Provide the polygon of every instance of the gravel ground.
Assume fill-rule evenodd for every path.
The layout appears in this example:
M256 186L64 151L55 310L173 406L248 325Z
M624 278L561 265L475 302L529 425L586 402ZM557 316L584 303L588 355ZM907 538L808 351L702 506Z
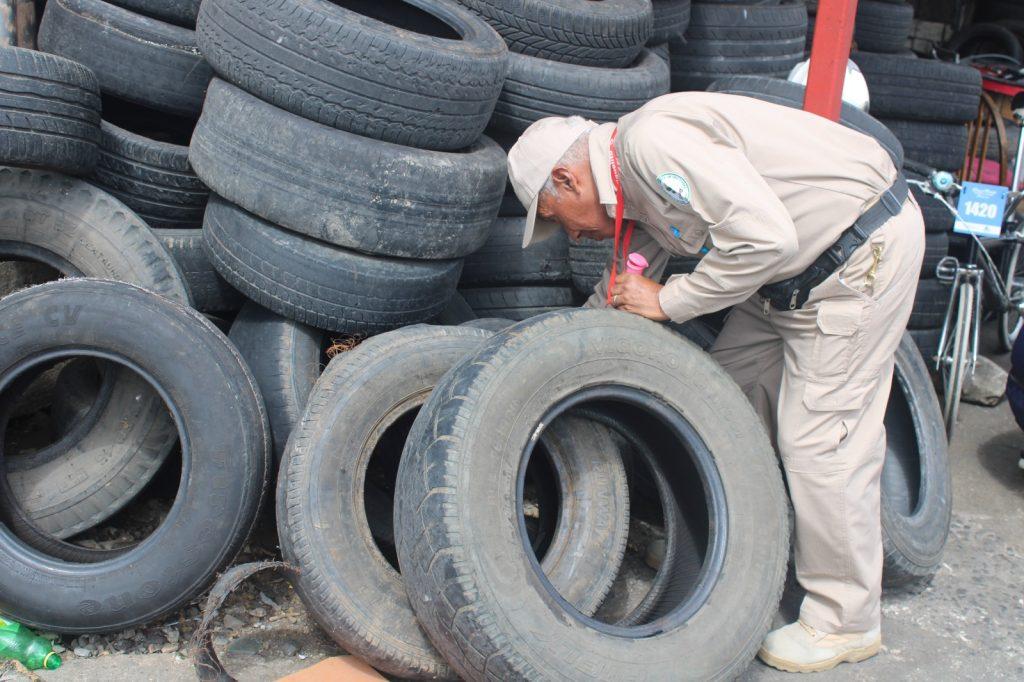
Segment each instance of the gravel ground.
M964 405L961 427L951 447L954 487L954 522L944 564L930 587L916 594L885 594L883 600L883 654L859 665L844 665L814 679L859 680L893 679L910 680L964 679L981 680L1024 679L1024 591L1020 588L1024 567L1024 473L1016 467L1024 436L1017 428L1005 403L993 409ZM275 574L259 574L232 594L220 611L214 641L227 669L239 680L272 680L343 652L321 634L286 581ZM60 639L66 664L58 671L29 676L8 664L0 664L0 682L80 680L122 682L149 680L176 682L197 679L186 652L187 643L199 619L199 606L193 605L163 622L110 635ZM261 560L273 557L273 535L267 522L239 561ZM754 662L741 680L771 680L791 677ZM777 619L779 625L792 619L800 597L796 590L788 591ZM636 574L644 573L643 561L632 558ZM686 653L680 652L680 666L685 666Z

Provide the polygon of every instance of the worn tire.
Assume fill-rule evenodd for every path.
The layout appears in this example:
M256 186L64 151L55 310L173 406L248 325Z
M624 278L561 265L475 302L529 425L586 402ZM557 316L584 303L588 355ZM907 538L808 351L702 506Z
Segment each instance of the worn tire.
M217 272L211 263L205 251L203 233L201 229L190 230L174 229L153 231L176 262L181 272L191 297L193 308L204 313L228 313L238 311L242 306L245 300L241 293L229 285Z
M0 572L0 610L28 626L48 632L79 633L109 632L156 621L191 602L233 558L251 530L269 473L270 457L265 414L254 381L234 347L201 315L190 308L128 284L84 279L50 283L14 294L0 302L0 319L27 332L0 347L0 384L9 385L28 359L54 352L80 356L83 351L102 351L142 369L167 397L181 427L184 443L181 488L177 501L158 531L114 560L86 563L62 562L26 549L40 538L20 516L7 514L4 523L10 531L0 537L0 560L8 569ZM7 480L3 478L3 497L10 495ZM182 349L187 349L188 362L182 362Z
M267 411L276 464L280 464L290 435L300 421L310 394L321 373L326 336L323 332L274 314L252 302L244 305L232 324L228 336L250 368L260 390Z
M568 260L569 240L562 230L549 239L536 243L524 249L521 244L526 220L520 218L499 218L495 222L487 241L480 249L466 257L459 285L465 287L524 285L556 283L565 283L571 281Z
M103 120L102 129L101 155L93 176L97 185L122 201L154 229L196 229L201 227L209 190L192 170L188 160L189 146L159 141L126 130Z
M803 86L783 80L770 79L760 76L735 76L721 79L709 86L708 91L748 96L758 99L793 108L803 108L804 90ZM884 124L858 108L844 102L841 109L840 123L846 127L857 131L876 139L889 154L897 168L902 168L904 156L903 146L894 134Z
M455 292L442 312L430 320L430 324L452 326L458 325L478 319L476 314L464 299L460 293Z
M884 551L883 584L886 588L917 586L931 579L939 567L950 528L952 507L952 487L947 443L941 410L928 369L910 334L904 334L896 352L894 380L885 418L887 452L881 478L881 513Z
M927 233L925 240L925 248L921 271L921 279L931 279L936 277L935 273L936 267L941 259L949 254L949 235L945 233Z
M368 335L431 319L444 309L456 288L462 264L461 260L429 261L405 260L369 256L346 250L280 229L213 195L208 205L204 229L205 244L209 258L224 279L252 300L276 313L318 329Z
M516 320L524 320L534 316L575 305L576 299L572 288L568 286L511 286L505 287L460 289L460 292L478 317L495 317Z
M913 6L907 3L880 2L875 0L862 0L857 7L853 38L858 49L866 52L889 53L897 53L906 50L913 20Z
M950 299L950 284L935 279L923 279L919 281L911 315L908 322L908 329L935 329L942 326Z
M296 563L302 571L295 587L318 621L337 642L378 669L401 678L452 678L452 671L418 626L400 574L389 562L394 560L391 503L398 460L413 418L443 375L479 347L491 334L474 328L416 326L378 336L332 361L310 396L309 406L290 443L278 488L279 534L285 559ZM581 420L567 423L544 439L549 458L560 475L564 497L543 569L584 612L592 613L603 599L617 573L625 547L629 516L625 472L609 433L598 425ZM600 553L603 561L579 563L590 552Z
M0 164L51 169L75 175L88 175L99 158L100 124L100 98L98 82L90 70L67 59L22 48L2 47L0 51Z
M197 31L200 48L219 76L277 107L319 123L370 138L426 149L454 150L473 145L487 124L507 72L507 48L484 22L456 4L433 0L407 0L372 7L370 3L356 3L357 10L346 9L346 1L300 0L204 0L200 9ZM376 10L381 21L369 15ZM461 35L459 40L445 39Z
M612 311L578 310L542 316L496 335L444 377L414 422L399 468L395 526L401 572L419 622L459 675L466 679L678 679L681 674L694 679L733 679L748 665L775 615L784 581L789 548L785 493L774 452L752 408L724 371L693 345L649 321ZM627 392L639 401L657 395L640 410L663 409L662 419L684 419L696 429L703 455L678 458L703 467L698 479L715 481L704 505L697 491L689 500L706 510L715 528L728 528L728 549L718 554L722 536L709 531L704 563L713 579L707 592L673 593L671 601L693 595L669 615L620 637L598 632L555 599L524 544L515 523L516 483L526 445L569 396L585 402L588 390ZM678 666L680 651L699 651L682 674ZM616 418L629 420L620 409Z
M193 136L190 157L196 172L217 194L272 223L322 241L369 254L423 259L456 258L472 252L484 243L501 202L506 182L506 158L499 146L485 137L473 142L467 149L451 153L416 149L374 140L314 123L271 106L225 82L215 79L211 85L204 112Z
M633 61L651 36L653 16L650 3L643 0L604 0L600 3L581 3L574 0L457 0L480 15L505 39L511 51L552 61L612 68L624 67Z
M902 143L906 158L942 170L956 171L962 166L967 144L967 128L962 124L902 120L894 119L880 119Z
M959 123L975 120L977 115L981 91L981 75L977 68L930 59L909 58L904 56L858 52L850 56L860 69L870 89L872 115L881 117Z
M733 75L756 75L785 77L792 68L803 59L807 26L806 8L802 2L788 2L780 5L722 5L697 3L692 6L690 24L684 41L670 42L671 86L672 91L705 90L714 80Z
M111 0L112 4L120 6L138 13L185 27L194 27L195 25L201 0Z
M1024 60L1024 50L1019 37L1019 32L1014 32L1012 22L1008 25L1002 25L995 23L974 23L955 34L946 44L943 48L956 54L959 59L983 54L1001 54L1018 63Z
M669 92L669 70L665 63L646 48L634 63L627 68L612 69L568 64L517 54L510 55L510 70L489 127L519 136L533 123L545 117L578 115L599 122L612 122L642 106L652 99Z
M690 22L691 6L691 0L652 0L653 18L653 29L647 45L664 44L671 40L678 40L684 35Z
M162 111L183 116L198 117L212 72L196 45L194 31L146 17L99 0L51 0L47 5L39 30L38 41L40 50L61 55L81 63L93 70L104 93Z

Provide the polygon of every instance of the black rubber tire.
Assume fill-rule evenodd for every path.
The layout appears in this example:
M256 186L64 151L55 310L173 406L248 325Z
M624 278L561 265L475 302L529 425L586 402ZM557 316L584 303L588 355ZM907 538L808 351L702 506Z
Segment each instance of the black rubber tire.
M856 52L851 57L860 69L869 87L872 114L880 117L960 123L974 120L977 116L981 90L981 76L978 70L969 66L928 59L908 58L904 56Z
M503 331L516 323L515 321L501 318L478 318L478 319L462 322L459 326L471 327L496 333Z
M931 279L935 278L935 269L941 259L949 254L949 235L946 233L926 233L924 258L922 262L921 275L921 279Z
M909 333L904 335L895 354L895 374L885 419L887 442L887 453L881 479L881 512L884 556L883 583L884 587L917 587L930 580L940 567L942 555L950 529L952 508L952 486L947 443L941 410L927 366Z
M921 279L918 284L913 309L908 324L909 329L936 329L942 326L950 299L950 284L935 279Z
M269 475L270 456L265 413L254 380L233 346L209 321L188 307L125 283L81 279L50 283L20 292L0 301L0 318L27 333L0 348L4 384L18 372L16 364L52 351L81 355L81 350L106 352L144 371L167 398L183 433L183 472L178 498L165 521L153 535L112 562L72 563L50 559L26 548L36 542L22 516L3 519L9 531L0 537L0 560L9 569L0 572L0 606L5 614L39 631L77 634L116 631L154 621L187 605L233 559L251 530ZM9 495L9 486L3 477L3 497ZM182 362L182 349L187 349L188 362Z
M613 246L608 240L598 241L582 238L569 244L569 265L574 288L583 295L588 296L593 293L595 287L601 281L605 269L610 259Z
M521 218L497 218L487 242L476 252L466 257L459 286L474 287L567 283L571 280L568 259L569 241L563 230L552 237L523 249L522 244L525 220Z
M677 40L683 37L690 22L691 6L691 0L652 0L653 18L653 29L647 44L651 45L664 44L671 40Z
M941 334L941 328L934 329L909 329L907 332L915 344L924 360L928 368L929 372L934 372L934 357L938 351L938 345Z
M669 70L666 64L646 48L633 64L625 68L603 68L568 64L517 54L510 55L510 70L488 128L500 130L518 136L532 123L544 117L577 115L599 122L612 122L642 106L652 99L669 92Z
M431 319L444 309L456 288L462 266L462 260L432 261L403 260L363 255L280 229L213 195L208 205L204 229L205 243L210 260L226 281L249 298L272 311L318 329L368 335Z
M499 217L525 217L527 212L512 189L511 185L507 185L505 192L503 195L499 210Z
M430 324L451 326L458 325L478 319L476 314L464 299L460 293L455 292L442 312L430 320Z
M193 136L190 157L197 174L220 196L281 227L342 247L376 255L431 259L461 257L479 248L486 239L504 193L507 159L498 145L484 137L459 152L428 151L387 143L320 125L272 106L217 78L210 87L203 115Z
M862 0L857 7L853 39L858 50L869 52L888 53L896 53L904 51L908 48L908 42L913 20L913 6L907 3L880 2L875 0Z
M692 7L690 24L684 41L670 42L671 86L672 91L705 90L714 80L733 75L755 75L785 77L792 68L803 59L807 26L806 6L800 2L788 2L778 5L719 5L696 3Z
M795 83L755 76L735 76L718 80L709 87L709 91L743 95L794 108L802 108L804 99L804 87ZM894 134L883 123L856 107L844 102L842 105L840 123L846 127L875 138L889 154L897 168L902 167L904 156L903 146Z
M250 368L259 387L268 415L276 466L280 464L290 435L300 421L310 394L321 373L327 336L323 332L280 316L249 301L244 305L232 324L228 336Z
M211 263L205 251L203 233L201 229L187 230L175 230L153 230L155 234L176 262L183 276L192 299L192 304L195 309L204 313L231 313L239 310L246 300L240 292L229 285L217 272Z
M911 184L910 189L921 210L925 224L926 234L951 233L955 219L950 210L936 198L926 194L915 186ZM908 179L923 180L922 176L909 171L905 171Z
M576 298L572 288L568 286L526 286L512 287L505 287L460 289L460 292L470 306L479 317L496 317L520 321L538 315L576 305Z
M301 571L295 587L319 623L341 646L388 674L402 678L451 679L454 674L418 626L401 577L388 558L394 542L391 504L398 461L413 418L443 375L492 336L490 332L468 328L415 326L378 336L332 361L311 395L308 410L289 445L278 488L279 535L285 559L296 563ZM543 440L564 489L573 492L564 498L544 566L547 574L583 612L592 613L604 598L621 564L629 523L626 475L609 431L584 419L567 422ZM581 563L580 559L597 553L604 560Z
M944 123L890 119L880 119L902 143L906 158L942 170L956 171L962 166L967 144L967 128L962 124Z
M40 50L61 55L81 63L93 70L104 93L172 114L193 117L198 116L212 72L196 45L194 31L146 17L99 0L49 0L39 29L38 42Z
M185 27L194 28L201 0L111 0L112 4L120 6L138 13Z
M653 17L651 5L644 0L603 0L599 3L570 0L457 0L480 15L505 39L511 51L553 61L611 68L623 67L632 63L651 36Z
M1009 27L993 23L976 23L961 30L950 39L944 47L961 58L984 54L998 54L1005 55L1019 64L1024 60L1024 48L1017 34Z
M444 377L414 422L399 469L395 527L402 575L421 626L460 676L466 679L655 679L679 677L679 651L700 651L687 662L686 676L695 679L730 679L739 675L755 654L778 608L789 552L786 504L780 471L771 446L752 408L722 369L696 347L655 323L613 311L577 310L543 316L496 335ZM531 560L514 521L517 476L525 446L564 399L596 385L603 391L634 389L638 400L650 396L659 408L699 426L707 475L715 477L724 493L708 515L717 528L728 528L728 548L708 562L714 583L667 618L643 626L658 636L612 636L594 629L556 600ZM708 547L722 539L714 534ZM710 600L714 608L698 608Z
M464 8L439 0L410 0L375 4L356 0L283 0L269 4L263 0L204 0L200 9L197 30L199 45L219 76L265 101L312 121L367 137L403 145L441 150L456 150L472 145L482 132L492 112L507 70L507 48L486 24Z
M90 70L67 59L22 48L0 47L0 164L51 169L74 175L89 175L99 158L100 123L100 99L98 82Z
M97 185L122 201L154 229L196 229L201 227L209 190L192 170L188 160L189 149L187 145L179 145L147 138L103 120L101 152L93 177Z

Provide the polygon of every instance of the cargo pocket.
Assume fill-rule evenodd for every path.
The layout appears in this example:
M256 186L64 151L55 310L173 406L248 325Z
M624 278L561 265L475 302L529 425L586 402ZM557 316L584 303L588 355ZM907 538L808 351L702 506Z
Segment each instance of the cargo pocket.
M810 374L812 379L832 377L846 377L849 373L855 351L865 305L864 301L859 299L847 298L843 299L827 300L820 303L816 319L817 333L814 344L813 359Z

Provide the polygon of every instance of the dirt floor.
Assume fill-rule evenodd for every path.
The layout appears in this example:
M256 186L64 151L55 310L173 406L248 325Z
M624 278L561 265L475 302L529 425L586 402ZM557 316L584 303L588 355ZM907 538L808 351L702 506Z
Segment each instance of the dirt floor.
M955 499L953 526L943 566L930 587L918 594L886 594L883 599L883 654L869 661L818 675L815 680L966 680L1024 679L1024 473L1016 465L1024 440L1005 402L994 409L964 405L960 429L951 447ZM227 668L238 680L273 680L341 652L310 622L288 584L281 578L266 575L248 584L230 598L221 613L215 642ZM65 665L58 671L44 673L37 678L47 681L173 682L197 680L184 651L199 612L193 608L158 626L127 631L111 637L63 639ZM768 680L792 678L754 662L741 680ZM780 624L792 618L797 596L788 595L778 618ZM31 680L10 667L0 666L0 682ZM680 674L686 674L686 652L680 652Z

